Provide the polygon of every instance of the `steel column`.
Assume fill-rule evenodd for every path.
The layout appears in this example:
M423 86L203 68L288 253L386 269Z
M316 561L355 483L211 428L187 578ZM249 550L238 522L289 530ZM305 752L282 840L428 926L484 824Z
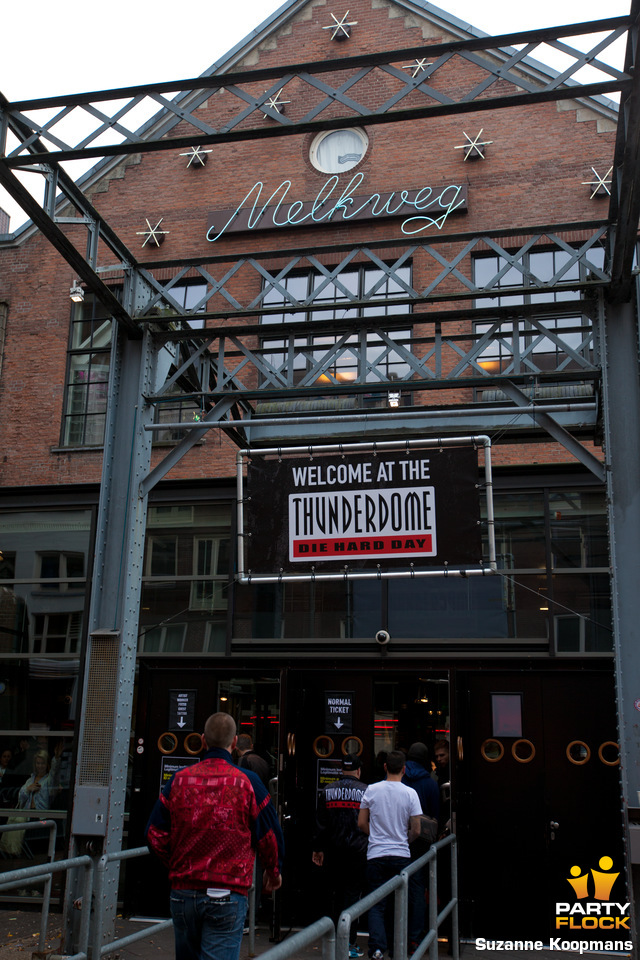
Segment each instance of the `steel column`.
M152 388L156 354L150 332L138 340L129 339L115 322L113 326L112 368L98 519L98 527L89 616L87 664L91 665L93 648L99 640L98 635L112 634L114 643L115 703L105 703L105 736L112 741L104 746L108 773L109 800L107 817L101 828L96 827L90 840L90 849L93 855L117 853L122 846L129 745L132 711L147 503L139 485L150 470L151 436L145 428L153 418L153 407L140 399ZM85 710L80 724L74 808L74 820L78 793L92 785L86 773L92 757L86 755L95 739L95 732L87 722ZM110 862L106 874L104 896L104 938L112 940L116 914L119 861ZM67 952L73 952L70 941L74 936L73 889L67 892L66 917ZM82 828L72 825L71 848L75 853L87 844L86 819ZM85 704L91 677L86 669L82 699Z
M607 320L604 338L603 377L603 402L608 502L610 557L612 576L612 608L623 802L626 825L626 842L630 887L631 879L628 808L640 806L638 795L640 788L640 621L638 617L638 546L640 540L640 490L637 483L640 473L640 371L638 333L635 303L607 304ZM635 877L637 888L640 877Z

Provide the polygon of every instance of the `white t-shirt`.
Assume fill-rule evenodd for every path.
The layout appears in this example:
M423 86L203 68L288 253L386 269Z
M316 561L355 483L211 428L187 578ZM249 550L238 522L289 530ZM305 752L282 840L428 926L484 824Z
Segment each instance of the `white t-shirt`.
M390 856L410 857L408 838L409 817L422 815L422 809L417 791L399 781L384 780L368 786L361 801L361 808L369 808L369 822L370 830L367 851L367 859Z

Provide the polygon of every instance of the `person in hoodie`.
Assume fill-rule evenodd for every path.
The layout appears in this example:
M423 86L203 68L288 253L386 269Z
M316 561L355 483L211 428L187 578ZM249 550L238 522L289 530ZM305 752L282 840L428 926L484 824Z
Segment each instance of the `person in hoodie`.
M409 747L402 782L416 790L419 797L423 813L438 820L440 804L440 794L438 785L431 775L431 765L428 747L423 742L416 742ZM408 929L409 953L413 952L423 938L425 925L427 869L423 867L411 876L409 882L409 908ZM411 844L411 860L417 859L425 853L427 848L422 840L418 839Z

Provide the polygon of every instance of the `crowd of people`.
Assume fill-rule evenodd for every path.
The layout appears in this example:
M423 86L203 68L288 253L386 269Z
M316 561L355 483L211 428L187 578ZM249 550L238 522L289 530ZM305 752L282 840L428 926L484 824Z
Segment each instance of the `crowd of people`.
M263 892L268 894L282 886L283 836L270 794L269 763L255 750L249 736L237 734L235 721L228 713L216 713L207 720L202 738L204 753L201 762L177 771L163 789L152 811L146 831L147 844L167 867L171 886L170 907L174 925L177 960L238 960L256 858L260 865ZM327 871L327 885L335 894L334 917L401 871L424 852L425 824L433 826L432 839L448 831L449 742L442 740L434 744L434 763L426 745L417 741L405 752L395 749L377 758L384 777L371 784L363 783L360 757L345 755L340 776L325 787L319 796L312 859L317 868ZM393 914L388 898L368 911L370 960L382 960L393 944ZM410 950L422 939L425 921L425 874L421 869L412 876L409 903ZM350 933L350 958L363 957L355 922Z

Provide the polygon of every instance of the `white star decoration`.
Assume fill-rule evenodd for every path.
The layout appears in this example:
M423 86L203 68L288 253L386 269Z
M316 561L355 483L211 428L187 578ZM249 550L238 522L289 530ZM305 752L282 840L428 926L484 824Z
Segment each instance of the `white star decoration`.
M403 69L407 69L412 70L411 78L415 78L420 72L425 72L428 66L432 65L432 63L427 61L425 57L421 59L416 59L413 64L403 65Z
M612 181L611 176L613 171L613 167L612 165L604 176L600 176L595 169L596 168L591 167L592 170L596 179L591 181L583 181L583 185L588 185L594 188L589 199L593 199L597 195L611 195L610 186Z
M192 164L195 166L204 166L207 160L207 154L212 152L212 150L206 150L198 146L193 146L188 152L179 154L180 156L189 157L187 168L189 168Z
M339 21L333 13L330 14L334 22L334 23L323 27L322 29L333 31L330 40L342 40L350 38L350 32L349 28L352 26L357 25L358 21L347 21L347 17L350 15L348 10Z
M284 114L284 105L292 102L290 101L280 99L284 88L281 88L276 94L270 97L264 102L263 106L275 110L277 113Z
M493 143L493 141L480 141L483 132L483 128L472 140L467 133L463 131L464 136L466 137L467 143L453 147L456 149L461 149L465 150L464 160L472 159L476 158L485 159L484 154L481 148Z
M148 230L138 231L135 234L146 237L142 244L142 248L148 243L152 244L158 247L164 242L164 237L170 232L159 230L160 225L164 218L160 218L155 227L152 227L148 219L145 218Z

